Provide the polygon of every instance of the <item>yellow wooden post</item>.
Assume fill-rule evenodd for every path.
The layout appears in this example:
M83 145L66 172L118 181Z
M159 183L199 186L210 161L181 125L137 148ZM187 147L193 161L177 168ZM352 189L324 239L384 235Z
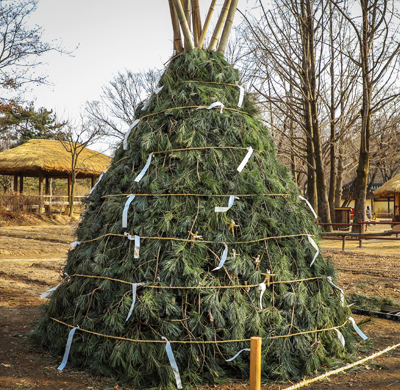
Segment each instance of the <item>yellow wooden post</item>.
M250 390L261 390L261 361L262 341L262 337L251 337L250 354Z

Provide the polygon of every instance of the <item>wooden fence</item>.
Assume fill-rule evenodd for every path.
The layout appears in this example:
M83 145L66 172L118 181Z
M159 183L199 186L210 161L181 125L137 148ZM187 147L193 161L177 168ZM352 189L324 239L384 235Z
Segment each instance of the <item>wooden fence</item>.
M60 213L67 212L69 208L68 196L55 196L45 195L41 196L35 195L28 195L16 193L8 193L4 194L0 194L0 210L14 212L18 213L24 210L39 213L45 212L49 213L56 212ZM81 196L74 196L74 211L78 212L84 209L84 206L81 201L85 197Z
M374 239L385 240L400 240L398 236L400 234L400 230L393 230L393 226L400 225L400 222L384 221L359 221L359 223L319 223L320 226L329 226L336 227L341 231L326 232L322 232L321 235L323 239L340 240L342 241L342 250L346 249L345 248L345 244L346 240L359 242L359 246L361 249L363 240L370 240ZM368 233L368 227L371 225L389 225L392 229L387 231L381 232L372 232ZM350 227L357 226L359 231L358 233L354 233L350 231Z

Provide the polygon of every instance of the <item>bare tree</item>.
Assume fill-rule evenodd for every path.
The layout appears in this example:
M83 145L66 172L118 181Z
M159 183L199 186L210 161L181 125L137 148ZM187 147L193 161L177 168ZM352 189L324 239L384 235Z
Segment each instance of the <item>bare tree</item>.
M250 60L253 64L253 85L274 108L280 112L282 117L286 118L284 128L288 128L293 137L293 119L304 133L304 140L301 144L301 148L305 149L307 173L307 196L312 206L317 206L319 215L322 221L330 223L330 218L321 135L322 129L320 116L321 94L320 89L321 75L327 66L327 61L323 55L323 23L326 10L326 2L322 1L315 2L311 0L275 0L273 8L267 11L261 0L259 1L263 16L259 21L250 20L244 15L246 22L246 34L250 47ZM268 70L260 73L259 70L267 66Z
M36 26L32 28L27 26L27 20L36 9L38 0L2 0L0 3L0 85L3 89L16 90L29 83L45 83L47 80L47 76L42 74L37 74L33 71L37 66L41 64L40 58L46 53L50 51L66 52L59 46L55 46L51 43L43 42L42 37L43 31L41 27Z
M344 9L341 2L332 1L338 11L342 14L353 29L357 39L359 52L357 56L349 56L356 66L360 69L362 85L362 97L360 110L361 124L359 158L354 190L356 194L354 219L357 221L365 219L365 208L370 160L370 144L372 124L372 115L399 96L398 92L383 96L379 92L397 81L399 68L400 38L400 31L398 15L395 9L396 2L392 0L359 0L361 11L361 17L358 21L348 9Z
M123 73L120 71L108 85L103 86L100 100L96 101L87 102L86 107L86 111L92 121L102 128L105 134L115 137L120 140L123 138L128 126L135 120L135 114L141 103L157 88L158 82L161 76L161 70L151 69L151 70L135 73L127 70Z
M71 176L71 190L69 194L69 216L73 216L74 204L74 199L76 180L76 173L78 161L84 149L96 142L100 137L104 135L102 127L98 124L86 119L81 116L80 123L77 124L67 123L59 135L59 140L62 144L65 150L70 154L71 158L70 172Z

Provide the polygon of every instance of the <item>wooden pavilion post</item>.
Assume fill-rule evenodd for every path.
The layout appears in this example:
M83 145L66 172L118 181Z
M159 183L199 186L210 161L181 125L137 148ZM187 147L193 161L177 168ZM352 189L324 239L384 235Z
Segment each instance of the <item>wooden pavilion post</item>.
M44 172L40 171L39 176L39 206L38 210L39 214L42 214L43 210L43 178L43 173Z
M70 202L71 200L71 186L72 178L70 173L68 173L68 184L67 188L68 194L68 206L66 207L65 214L68 214Z
M23 192L23 178L24 178L22 174L20 176L20 188L19 190L21 195Z
M48 202L47 206L45 203L45 210L47 213L51 213L51 206L50 181L49 177L46 176L45 181L45 192L46 198L44 199L48 201Z
M17 173L14 173L13 191L15 195L18 191L18 177Z

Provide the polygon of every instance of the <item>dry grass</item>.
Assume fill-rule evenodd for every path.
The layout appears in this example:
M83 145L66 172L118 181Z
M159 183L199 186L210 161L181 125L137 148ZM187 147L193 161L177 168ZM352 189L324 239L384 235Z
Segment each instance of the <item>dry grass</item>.
M71 154L67 152L59 141L53 140L45 140L33 139L15 148L0 153L0 174L7 175L11 175L15 173L32 172L46 171L50 173L55 172L67 173L71 171ZM108 168L111 162L111 158L105 155L86 148L82 152L79 157L77 167L77 173L82 175L99 175Z

